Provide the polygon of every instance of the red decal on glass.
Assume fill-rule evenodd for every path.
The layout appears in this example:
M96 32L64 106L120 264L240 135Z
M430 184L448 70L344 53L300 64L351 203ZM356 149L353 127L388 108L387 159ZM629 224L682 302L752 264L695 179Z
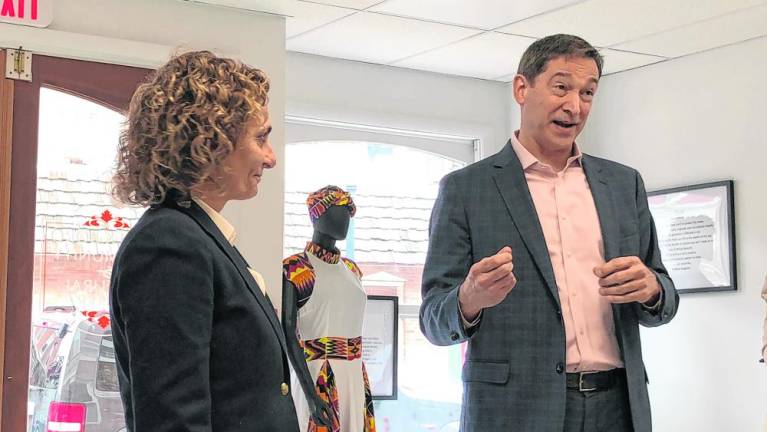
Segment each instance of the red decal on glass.
M123 217L116 217L108 210L104 210L100 215L96 216L92 216L82 225L90 227L101 227L106 229L110 228L121 229L129 229L130 225L125 221Z
M110 210L104 210L101 215L100 217L104 222L109 223L113 218L111 212L108 211Z
M129 224L128 223L124 221L122 217L117 217L114 223L113 227L116 228L129 228Z
M91 216L91 218L83 224L86 226L92 226L97 227L99 226L99 222L96 218L96 216Z
M108 313L104 311L81 311L82 315L86 317L89 322L94 322L98 324L101 328L105 329L110 326L111 320Z
M98 320L98 325L104 329L106 329L110 324L110 320L106 315L102 315Z

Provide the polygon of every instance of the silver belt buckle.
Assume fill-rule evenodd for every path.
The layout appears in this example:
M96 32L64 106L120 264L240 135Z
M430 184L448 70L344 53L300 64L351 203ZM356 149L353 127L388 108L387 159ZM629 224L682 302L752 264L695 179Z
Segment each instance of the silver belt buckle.
M590 388L584 388L583 385L584 384L583 379L584 375L591 374L595 373L593 372L581 372L579 375L579 386L578 388L580 392L590 392L595 391L598 389L596 387Z

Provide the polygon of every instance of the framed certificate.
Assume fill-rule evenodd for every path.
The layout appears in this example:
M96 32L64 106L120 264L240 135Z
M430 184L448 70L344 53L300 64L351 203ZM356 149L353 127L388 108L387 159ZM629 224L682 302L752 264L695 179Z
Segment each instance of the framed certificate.
M715 291L733 291L737 289L736 273L733 180L723 181L654 191L648 193L649 207L655 222L663 262L680 293Z
M368 376L372 395L374 400L397 400L398 312L398 296L388 296L368 295L363 330L363 360Z

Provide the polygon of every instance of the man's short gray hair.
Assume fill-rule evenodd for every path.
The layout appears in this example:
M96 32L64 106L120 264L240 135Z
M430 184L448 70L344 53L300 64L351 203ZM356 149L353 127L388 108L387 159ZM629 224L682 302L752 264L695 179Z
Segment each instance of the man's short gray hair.
M517 73L523 75L526 79L532 83L538 75L544 71L549 60L560 57L577 57L590 58L594 60L597 66L600 78L602 74L603 59L598 50L585 40L577 36L565 34L555 34L538 40L528 47L521 59L518 68Z

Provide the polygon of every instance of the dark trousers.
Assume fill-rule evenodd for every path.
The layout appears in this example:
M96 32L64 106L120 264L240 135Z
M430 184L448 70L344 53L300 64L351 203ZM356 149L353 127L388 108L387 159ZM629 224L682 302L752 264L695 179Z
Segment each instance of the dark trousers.
M590 392L581 392L576 389L567 389L565 424L564 432L633 432L626 382L625 377L621 377L616 384L606 390Z

